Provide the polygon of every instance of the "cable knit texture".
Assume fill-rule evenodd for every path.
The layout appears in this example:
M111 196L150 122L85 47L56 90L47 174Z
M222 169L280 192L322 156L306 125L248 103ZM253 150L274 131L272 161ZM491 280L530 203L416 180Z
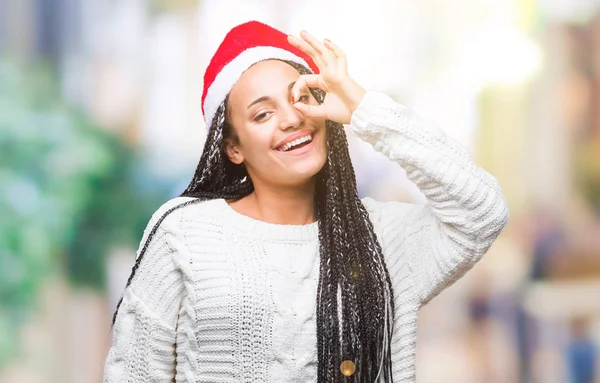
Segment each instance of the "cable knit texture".
M113 332L113 344L106 359L104 382L315 382L317 362L316 345L316 293L319 265L318 223L306 225L278 225L261 222L235 212L223 199L190 204L171 213L160 225L131 284L126 290ZM354 113L348 129L404 168L409 179L416 184L429 201L424 205L394 202L378 202L370 198L363 199L382 247L394 289L395 313L392 346L394 382L415 382L416 325L418 309L468 271L485 253L505 226L509 217L508 208L496 179L474 163L465 148L447 136L434 124L422 119L383 93L368 91ZM154 214L143 236L142 245L155 223L167 210L191 199L180 197L169 201Z

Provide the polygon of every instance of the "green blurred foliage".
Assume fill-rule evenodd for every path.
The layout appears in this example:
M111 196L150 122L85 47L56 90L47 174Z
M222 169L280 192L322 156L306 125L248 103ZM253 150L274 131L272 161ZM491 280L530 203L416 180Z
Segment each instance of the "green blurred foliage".
M101 291L105 283L105 258L111 247L118 246L136 247L144 227L153 211L167 195L138 163L135 151L124 144L119 138L98 127L82 112L68 105L61 97L57 82L52 70L38 64L34 66L7 60L0 60L0 368L14 355L17 347L17 328L27 317L45 277L58 273L67 275L72 286L85 286Z

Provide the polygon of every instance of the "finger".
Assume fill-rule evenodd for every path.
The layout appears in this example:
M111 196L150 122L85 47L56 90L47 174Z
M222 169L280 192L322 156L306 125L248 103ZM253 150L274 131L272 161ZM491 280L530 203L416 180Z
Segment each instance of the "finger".
M316 60L320 60L324 67L331 65L335 63L336 56L333 50L329 48L322 42L316 38L305 31L301 31L301 36L304 40L310 44L310 45L320 56L317 57Z
M328 39L324 39L324 45L332 51L336 57L341 58L345 58L346 56L345 52L338 47L335 43Z
M327 119L327 115L325 107L322 105L311 105L300 102L293 103L293 105L296 109L302 113L302 115L306 117Z
M334 63L336 58L335 54L318 40L303 30L301 33L302 39L288 34L288 42L301 50L312 58L321 71ZM307 41L306 39L310 40L311 42Z
M292 88L291 93L295 100L299 100L300 91L304 88L318 88L326 92L330 91L329 90L326 85L324 81L322 81L320 75L316 74L307 74L305 75L300 75Z
M300 37L305 41L317 52L321 54L322 54L328 50L323 44L323 43L309 33L303 30L300 33Z
M292 35L288 35L288 42L294 46L298 48L311 57L317 66L321 71L329 65L329 61L325 60L326 56L316 51L310 44L303 40ZM334 59L335 57L333 54L332 56Z
M303 40L291 35L288 35L288 42L292 45L301 50L305 53L312 57L314 59L318 54L318 52L313 49L311 45L304 41Z

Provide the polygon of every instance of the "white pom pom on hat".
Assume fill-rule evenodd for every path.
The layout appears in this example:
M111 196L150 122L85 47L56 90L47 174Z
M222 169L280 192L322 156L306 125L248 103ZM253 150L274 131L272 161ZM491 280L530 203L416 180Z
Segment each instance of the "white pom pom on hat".
M229 31L213 56L204 75L204 86L202 98L202 108L207 128L209 130L218 107L225 99L244 71L254 64L263 60L270 59L288 60L306 66L315 73L319 73L318 69L311 57L292 45L287 40L287 34L268 25L254 20L236 26Z

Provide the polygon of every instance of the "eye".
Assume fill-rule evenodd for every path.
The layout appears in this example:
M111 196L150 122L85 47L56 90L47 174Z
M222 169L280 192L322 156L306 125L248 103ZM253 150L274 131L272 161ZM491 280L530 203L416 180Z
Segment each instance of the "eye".
M268 112L265 112L261 113L254 118L253 121L258 122L265 119L268 114Z
M306 95L301 95L299 101L300 102L308 102L310 98L309 96L305 94Z

